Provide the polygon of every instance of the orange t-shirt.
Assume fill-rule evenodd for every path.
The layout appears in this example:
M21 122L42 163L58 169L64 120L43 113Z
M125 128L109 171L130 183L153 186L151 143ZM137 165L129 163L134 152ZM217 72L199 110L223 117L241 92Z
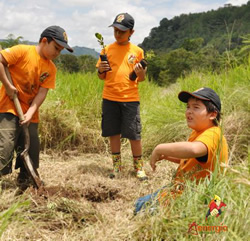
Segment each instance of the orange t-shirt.
M126 102L135 101L139 101L138 85L137 81L131 81L129 78L129 74L133 71L134 65L144 58L144 54L143 50L139 47L129 42L127 45L120 45L115 42L115 43L108 45L105 49L108 59L110 66L112 70L107 72L106 73L103 92L103 98L113 101ZM100 60L100 58L97 63L96 67L98 67Z
M207 157L207 161L205 162L198 161L196 158L190 158L186 160L182 160L177 170L176 178L177 177L185 176L198 180L205 177L210 175L210 172L213 172L215 167L216 163L221 162L228 164L228 146L225 137L222 135L220 127L214 126L202 132L197 132L193 130L188 140L191 142L195 141L199 141L205 144L208 150Z
M197 132L193 130L188 140L191 142L195 141L199 141L205 144L208 150L207 157L207 162L201 162L194 158L190 158L186 160L181 160L180 164L177 170L175 178L172 187L167 187L162 189L157 196L157 200L164 205L169 205L169 195L174 199L182 193L184 186L182 185L183 181L183 177L197 180L197 183L201 179L206 177L210 175L214 170L216 163L221 163L222 162L226 164L228 163L228 147L227 142L225 138L221 133L221 128L214 126L202 132Z
M9 65L9 70L12 77L13 83L18 91L18 98L20 102L23 112L26 113L30 106L33 100L37 94L40 87L49 88L55 88L56 70L54 63L50 60L43 59L37 52L36 46L26 45L17 45L13 47L5 49L0 52L5 59ZM0 113L11 113L18 116L13 102L7 95L4 86L1 86L0 93ZM39 114L37 109L31 121L32 122L39 123Z

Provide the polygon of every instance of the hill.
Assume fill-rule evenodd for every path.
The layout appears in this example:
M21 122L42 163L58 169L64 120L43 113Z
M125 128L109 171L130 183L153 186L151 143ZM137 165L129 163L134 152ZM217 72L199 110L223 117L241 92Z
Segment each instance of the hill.
M222 52L229 48L232 49L241 44L241 36L250 32L250 0L248 3L239 7L228 4L223 7L216 10L212 10L207 12L190 14L184 14L177 16L170 20L165 18L160 21L160 26L152 29L149 36L145 38L143 42L140 45L143 49L148 50L152 49L156 52L167 52L179 48L186 39L203 38L204 40L204 46L210 44L216 47L221 52Z
M99 53L97 52L93 49L85 47L73 46L75 47L72 47L74 51L72 54L76 56L85 55L89 55L95 57L93 58L97 58L99 57ZM37 42L26 41L25 39L25 41L21 41L18 43L22 44L22 43L24 44L37 45ZM62 52L62 54L69 54L69 52L68 51L64 49ZM10 40L3 39L0 39L0 42L5 42Z
M84 47L74 46L76 47L72 47L74 51L72 54L76 56L85 55L90 55L96 58L100 57L99 56L99 53L97 52L93 49L87 48L88 47ZM68 51L64 49L62 52L62 54L69 54L69 52Z

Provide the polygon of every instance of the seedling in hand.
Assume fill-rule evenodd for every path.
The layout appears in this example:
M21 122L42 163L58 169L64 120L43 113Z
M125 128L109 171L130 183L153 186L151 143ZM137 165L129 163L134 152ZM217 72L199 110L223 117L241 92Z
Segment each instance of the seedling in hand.
M99 33L95 33L95 35L97 39L98 43L99 43L103 50L103 53L105 53L100 55L101 61L107 61L108 65L109 64L105 49L105 46L103 36ZM109 70L103 72L105 72L110 71L111 69L109 66Z

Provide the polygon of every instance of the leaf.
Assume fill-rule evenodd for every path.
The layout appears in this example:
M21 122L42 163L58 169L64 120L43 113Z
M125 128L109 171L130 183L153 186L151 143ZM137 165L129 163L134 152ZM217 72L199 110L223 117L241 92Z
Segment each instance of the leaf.
M99 33L95 33L96 38L100 41L103 41L103 38L101 34Z
M104 50L105 48L105 46L103 38L101 34L99 33L95 33L95 35L100 45Z

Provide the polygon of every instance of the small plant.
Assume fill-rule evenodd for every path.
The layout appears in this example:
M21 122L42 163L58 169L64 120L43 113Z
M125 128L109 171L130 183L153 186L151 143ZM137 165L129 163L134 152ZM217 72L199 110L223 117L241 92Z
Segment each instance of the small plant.
M101 61L107 61L108 65L109 63L106 53L105 48L106 45L104 43L103 36L99 33L95 33L95 35L99 43L103 50L103 54L100 55ZM109 69L103 72L105 72L110 71L111 69L110 65L109 68Z
M99 33L95 33L95 35L97 39L97 40L104 51L104 55L105 53L105 46L103 36Z

